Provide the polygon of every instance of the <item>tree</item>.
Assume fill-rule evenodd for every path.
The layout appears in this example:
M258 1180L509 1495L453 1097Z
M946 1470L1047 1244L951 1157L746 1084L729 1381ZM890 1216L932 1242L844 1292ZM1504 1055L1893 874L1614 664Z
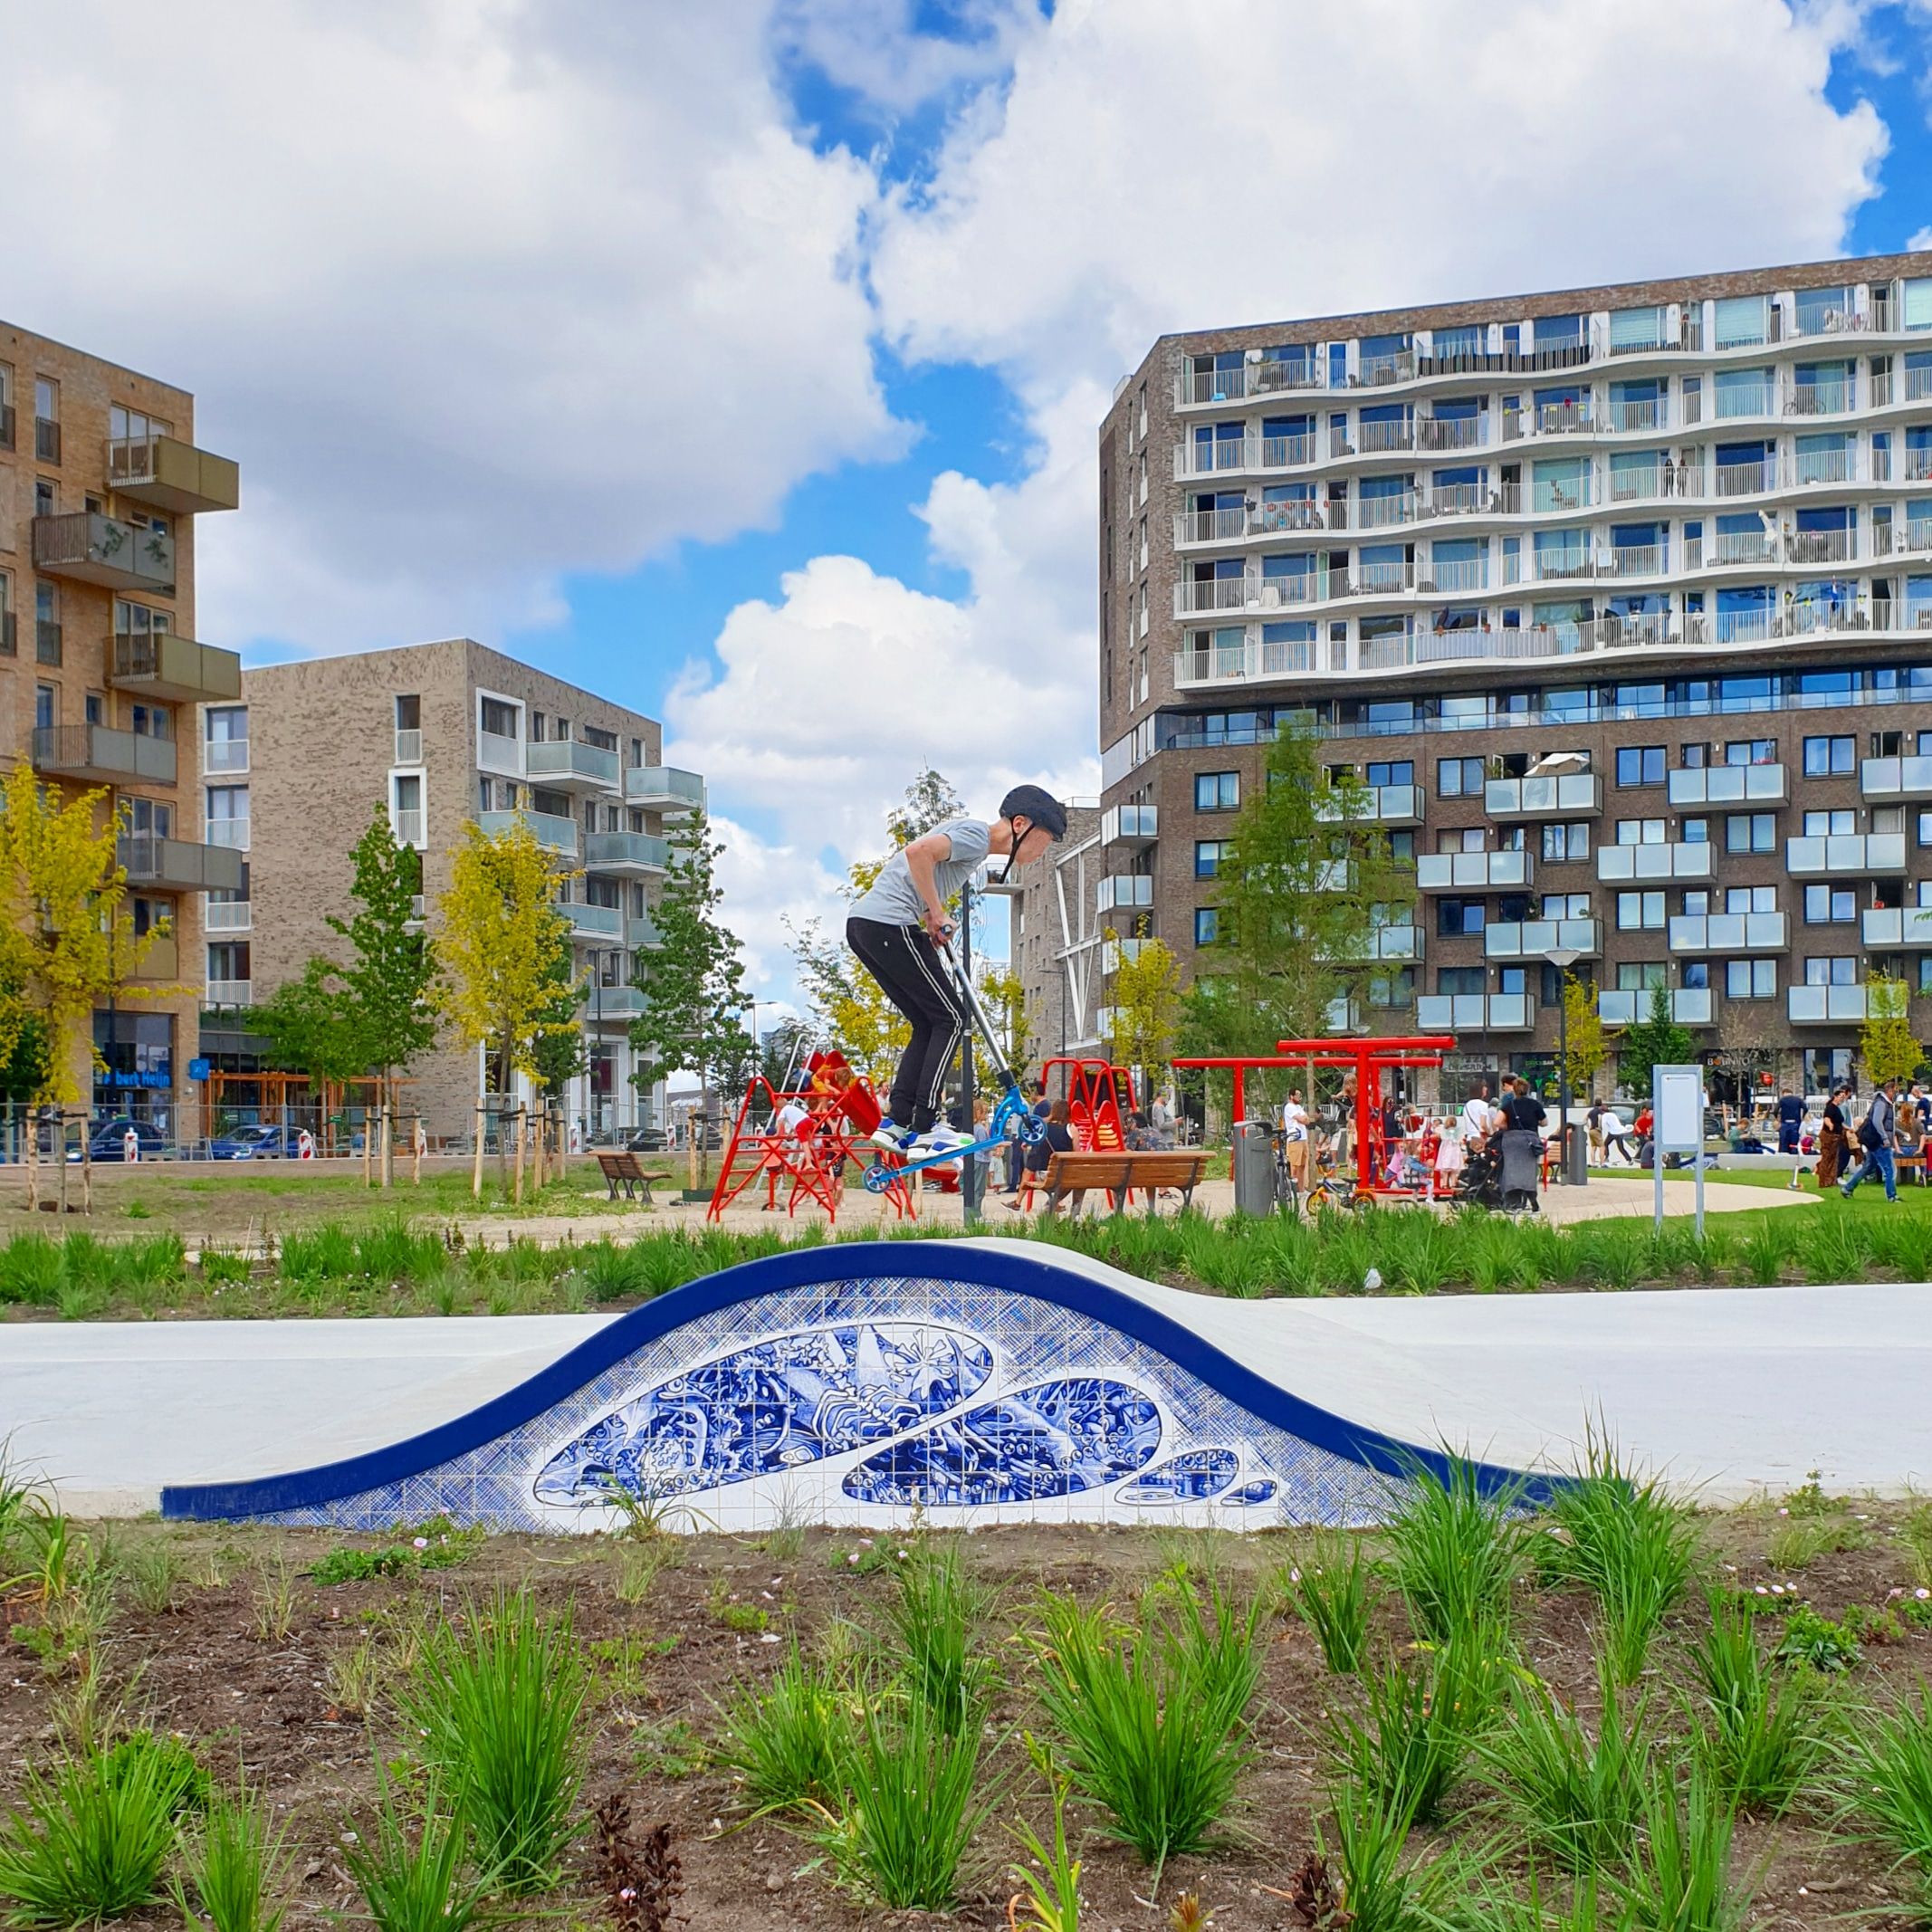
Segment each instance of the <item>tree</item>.
M494 836L468 822L454 857L451 886L437 900L441 925L436 949L445 975L438 989L439 1008L465 1044L484 1049L493 1092L508 1095L518 1073L537 1083L543 1077L540 1048L545 1040L578 1030L575 1000L562 1001L559 988L571 980L570 926L556 903L556 891L569 874L520 816Z
M1414 867L1392 857L1385 832L1372 818L1375 796L1350 771L1327 779L1318 760L1319 741L1308 726L1290 723L1270 744L1263 783L1244 801L1225 844L1218 875L1219 944L1198 961L1195 994L1187 1003L1187 1030L1205 1052L1271 1051L1277 1038L1325 1037L1334 1004L1360 997L1369 979L1387 971L1374 957L1376 931L1395 910L1414 904Z
M1567 1040L1567 1080L1573 1099L1590 1100L1595 1076L1608 1057L1609 1044L1598 1009L1596 988L1592 981L1580 978L1572 971L1564 973L1564 1029Z
M1016 1080L1021 1079L1028 1062L1033 1020L1028 1006L1023 979L1008 962L984 961L974 965L976 989L1006 1061ZM983 1056L976 1057L976 1068L983 1081L991 1070L983 1065Z
M535 1042L533 1083L537 1091L551 1103L561 1102L569 1081L584 1071L588 1063L579 1011L581 995L568 947L552 965L550 996L542 1008L541 1027Z
M629 1028L633 1047L665 1075L681 1071L697 1074L701 1090L701 1118L708 1116L710 1074L729 1062L751 1059L751 1046L741 1016L746 1006L738 938L716 916L722 894L714 878L715 861L722 848L711 840L706 815L696 810L677 823L668 837L672 852L668 876L654 913L662 942L656 950L638 954L632 981L645 996L645 1011Z
M1110 1050L1115 1064L1142 1068L1151 1086L1159 1086L1158 1070L1164 1070L1173 1055L1175 1039L1181 1021L1181 974L1178 960L1160 939L1145 938L1135 942L1133 957L1123 954L1114 977L1112 1009L1114 1018ZM1105 935L1107 942L1119 943L1111 929Z
M902 849L909 843L948 820L967 815L965 804L948 780L928 765L907 789L903 803L887 813L887 827L894 851Z
M1619 1079L1627 1092L1649 1096L1652 1067L1659 1065L1688 1065L1697 1059L1694 1036L1671 1018L1669 990L1660 982L1651 988L1648 1017L1623 1028L1617 1041Z
M1861 1027L1860 1050L1869 1077L1876 1086L1889 1079L1908 1081L1916 1076L1927 1057L1922 1045L1913 1033L1908 1015L1908 989L1905 982L1888 973L1875 971L1868 975L1866 998L1867 1016Z
M342 1083L368 1068L368 1038L339 970L324 957L311 956L299 977L283 982L269 998L251 1009L250 1028L269 1040L273 1057L280 1066L306 1076L312 1090L319 1091L327 1083Z

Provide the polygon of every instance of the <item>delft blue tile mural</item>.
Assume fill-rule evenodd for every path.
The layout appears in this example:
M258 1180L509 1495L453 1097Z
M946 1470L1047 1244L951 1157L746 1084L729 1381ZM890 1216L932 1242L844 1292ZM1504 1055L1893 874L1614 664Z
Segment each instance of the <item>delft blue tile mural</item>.
M316 1469L164 1491L163 1514L378 1529L438 1514L501 1529L569 1531L616 1526L613 1487L660 1500L676 1526L758 1529L781 1519L885 1526L917 1513L934 1523L1186 1520L1255 1529L1283 1523L1366 1524L1380 1520L1412 1456L1435 1457L1353 1424L1209 1344L1186 1322L1190 1298L1069 1262L1028 1243L889 1242L791 1250L689 1284L615 1321L514 1391L407 1441ZM1514 1472L1483 1468L1485 1481L1506 1482Z

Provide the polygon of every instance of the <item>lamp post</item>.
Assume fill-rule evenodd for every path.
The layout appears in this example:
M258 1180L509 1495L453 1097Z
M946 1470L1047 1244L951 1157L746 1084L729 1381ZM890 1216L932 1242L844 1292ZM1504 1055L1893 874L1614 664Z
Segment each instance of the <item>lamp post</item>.
M1582 949L1559 945L1550 949L1544 956L1559 972L1559 1168L1565 1184L1573 1179L1581 1185L1587 1181L1587 1169L1573 1175L1571 1162L1570 1075L1567 1056L1567 976L1570 969L1582 955Z

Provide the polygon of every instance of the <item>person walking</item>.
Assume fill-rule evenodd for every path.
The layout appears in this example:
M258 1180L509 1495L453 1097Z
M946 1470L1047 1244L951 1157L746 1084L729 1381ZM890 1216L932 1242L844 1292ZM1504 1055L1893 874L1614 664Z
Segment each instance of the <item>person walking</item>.
M1820 1191L1836 1185L1840 1173L1846 1166L1850 1141L1841 1102L1848 1095L1843 1086L1834 1086L1830 1092L1823 1110L1817 1141L1818 1146L1815 1179Z
M1805 1105L1802 1097L1787 1089L1781 1095L1777 1105L1778 1131L1778 1149L1781 1153L1794 1154L1798 1153Z
M1864 1159L1857 1169L1838 1184L1841 1196L1848 1200L1862 1181L1874 1177L1883 1180L1888 1202L1898 1202L1895 1159L1895 1146L1898 1131L1897 1079L1887 1079L1875 1093L1859 1131L1859 1141L1864 1151Z

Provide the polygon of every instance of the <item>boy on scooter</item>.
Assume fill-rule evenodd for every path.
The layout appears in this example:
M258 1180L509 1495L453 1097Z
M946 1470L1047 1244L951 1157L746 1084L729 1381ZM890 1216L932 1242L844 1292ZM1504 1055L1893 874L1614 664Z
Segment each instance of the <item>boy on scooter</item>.
M1010 790L1001 803L999 818L990 824L966 817L950 820L912 841L890 858L871 888L853 904L846 936L854 953L911 1025L912 1033L890 1090L886 1117L871 1137L875 1144L893 1153L931 1155L970 1143L970 1137L937 1121L944 1081L969 1021L965 1009L938 952L950 925L946 904L989 856L1004 856L1003 884L1016 866L1038 857L1067 829L1065 808L1038 786L1022 785Z

